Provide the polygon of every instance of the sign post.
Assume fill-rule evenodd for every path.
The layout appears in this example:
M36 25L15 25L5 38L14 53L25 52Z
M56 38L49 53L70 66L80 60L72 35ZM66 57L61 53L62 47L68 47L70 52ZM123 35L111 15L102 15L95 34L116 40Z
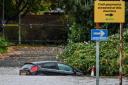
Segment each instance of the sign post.
M99 85L99 49L100 45L99 47L100 42L98 41L96 41L96 85Z
M123 75L122 70L122 63L123 51L123 35L122 28L122 24L120 22L120 66L119 70L120 76L119 81L120 79L119 85L122 85L122 73Z
M96 28L100 28L98 27L99 23L120 23L120 67L119 71L120 75L120 81L119 85L122 85L122 65L123 49L123 37L122 26L123 24L121 23L125 23L125 1L122 0L118 1L102 1L96 0L94 3L94 21L96 24ZM100 42L96 41L96 85L99 85L99 43Z
M99 50L100 46L100 42L96 40L96 85L99 85L99 72L100 74L99 69L99 56L100 58L99 54L100 54ZM100 24L98 23L96 23L96 28L99 29L100 28Z
M99 50L100 44L99 46L101 40L102 41L107 41L108 37L108 30L104 29L93 29L91 31L91 40L97 41L96 42L96 85L99 85ZM96 27L98 28L98 26Z
M3 11L2 17L3 17L2 21L3 31L3 38L5 38L5 26L4 28L5 22L5 0L3 0L3 7L2 11L3 9L2 13Z

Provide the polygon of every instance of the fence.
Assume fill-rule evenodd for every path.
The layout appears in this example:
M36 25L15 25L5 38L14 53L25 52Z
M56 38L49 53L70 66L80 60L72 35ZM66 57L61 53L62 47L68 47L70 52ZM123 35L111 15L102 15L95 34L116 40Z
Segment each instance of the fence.
M16 43L16 44L20 42L23 44L65 44L67 41L67 35L68 29L65 22L63 20L62 22L63 18L58 15L45 15L41 16L43 15L38 16L35 15L31 16L26 16L23 18L21 18L21 23L19 24L15 23L11 24L13 23L5 24L4 27L4 31L3 33L5 38L10 41Z
M19 41L19 35L21 37L21 41L22 45L23 43L34 44L34 43L37 44L48 44L46 43L57 44L57 43L60 44L65 43L67 39L67 30L65 28L67 27L63 26L51 26L53 25L49 26L37 25L36 26L32 24L31 25L33 26L25 25L21 25L21 36L19 34L19 31L18 26L8 26L4 27L4 35L6 39L12 42L18 43Z

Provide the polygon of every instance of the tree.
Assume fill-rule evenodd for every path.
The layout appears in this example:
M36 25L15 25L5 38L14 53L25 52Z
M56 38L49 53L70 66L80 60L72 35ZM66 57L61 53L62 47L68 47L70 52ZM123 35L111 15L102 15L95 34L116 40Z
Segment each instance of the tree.
M85 31L85 40L88 40L86 41L90 40L90 37L88 36L90 33L90 29L94 28L95 27L94 20L94 12L93 14L94 9L93 9L94 7L93 0L67 0L69 1L65 0L59 0L60 6L63 10L64 8L65 13L68 17L70 23L73 24L74 22L80 25L79 29L80 28L82 27ZM104 29L110 29L111 33L110 31L110 34L117 33L119 28L119 24L113 23L115 24L101 23L101 28ZM126 0L126 22L128 22L128 11L127 13L128 9L128 3ZM126 24L123 26L127 26Z
M63 10L64 8L65 14L66 16L67 14L67 18L70 23L71 26L75 21L76 25L77 23L79 27L78 28L83 30L84 32L84 36L83 33L79 35L83 35L80 37L84 37L80 39L83 39L79 41L86 41L84 40L88 41L89 40L90 28L93 28L94 24L93 19L93 6L92 2L93 4L92 0L67 0L69 1L65 0L59 0L59 5Z
M4 18L6 23L8 23L9 20L13 20L17 19L17 18L19 14L23 15L27 15L26 14L31 11L33 12L36 12L40 9L42 5L40 4L41 2L41 0L1 0L0 1L1 2L5 1L4 2L4 6L5 16L4 14L5 17ZM3 7L3 3L0 3L0 9L4 9L1 7ZM2 12L0 12L1 14L0 15L2 15ZM1 17L2 19L2 16Z

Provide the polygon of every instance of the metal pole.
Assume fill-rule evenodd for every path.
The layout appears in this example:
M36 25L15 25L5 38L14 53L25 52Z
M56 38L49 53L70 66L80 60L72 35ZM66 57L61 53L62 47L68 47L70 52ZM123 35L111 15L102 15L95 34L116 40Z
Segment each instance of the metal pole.
M96 85L99 85L99 44L100 44L97 40L96 42ZM98 23L96 23L96 28L99 29L100 28L100 24ZM95 0L98 1L100 0Z
M92 7L93 5L93 0L91 0L90 4L91 4Z
M99 44L100 44L97 40L96 42L96 85L99 85ZM98 23L96 23L96 28L99 29L100 28L100 24ZM95 0L98 1L100 0Z
M87 6L87 1L85 0L85 10Z
M3 1L3 21L5 16L4 15L5 12L4 9L5 5L4 4L4 0Z
M100 44L97 40L96 42L96 85L99 85L99 44Z
M3 38L5 38L4 30L5 31L4 29L6 27L4 26L5 22L5 1L3 0L3 17L2 21L3 29Z
M123 51L123 29L122 31L123 27L123 25L124 24L120 23L120 62L119 75L120 75L119 79L120 77L119 81L120 79L119 85L122 85L122 73L123 75L122 67L122 63ZM122 1L124 0L119 0Z
M96 85L99 85L99 46L100 42L98 41L96 41ZM96 28L99 29L100 28L100 24L98 23L96 23Z
M18 40L20 41L18 41L20 45L21 43L21 14L19 12L19 36Z
M122 63L123 51L123 37L122 24L120 22L120 69L119 67L120 78L119 76L120 80L119 85L122 85Z
M19 33L18 38L18 43L21 44L21 18L20 7L18 8L19 16L19 30L18 35ZM18 0L18 2L19 4L19 0Z

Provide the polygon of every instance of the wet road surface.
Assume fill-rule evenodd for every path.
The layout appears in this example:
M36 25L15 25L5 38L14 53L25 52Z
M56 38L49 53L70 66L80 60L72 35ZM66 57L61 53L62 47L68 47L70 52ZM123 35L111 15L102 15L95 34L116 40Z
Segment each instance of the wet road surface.
M18 73L19 68L13 68L9 67L11 68L0 68L0 85L96 85L95 78L91 77L84 77L68 76L19 76ZM119 79L115 78L100 78L100 85L119 85ZM128 85L128 81L125 77L125 79L123 79L123 85Z

